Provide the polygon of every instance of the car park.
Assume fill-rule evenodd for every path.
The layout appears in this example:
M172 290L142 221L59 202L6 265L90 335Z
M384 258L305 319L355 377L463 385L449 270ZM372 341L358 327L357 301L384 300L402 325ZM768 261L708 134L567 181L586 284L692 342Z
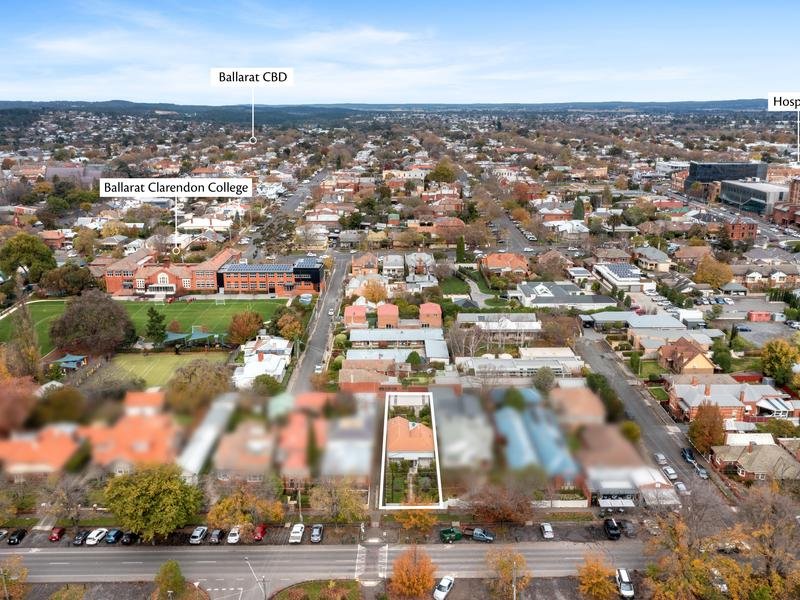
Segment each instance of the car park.
M100 541L104 539L108 532L108 530L104 528L98 528L91 531L91 532L87 537L85 541L85 545L90 546L97 545Z
M298 523L293 525L292 529L291 529L288 542L291 544L301 544L305 528L304 524Z
M228 544L238 544L240 540L240 528L237 526L231 529L227 536L226 540Z
M125 532L122 537L121 542L122 545L130 545L134 544L139 541L139 537L137 533L131 532Z
M603 528L606 535L609 540L619 540L621 536L621 531L619 526L616 521L612 518L608 518L604 520Z
M189 544L197 545L202 543L206 536L208 532L208 528L204 526L199 526L194 529L191 535L189 540Z
M267 529L266 524L260 524L256 526L253 535L253 541L262 541L266 535Z
M310 539L311 543L318 543L322 542L323 538L324 530L324 526L321 524L313 524L311 530Z
M64 527L53 527L49 536L48 540L52 542L57 542L61 540L64 535L66 531Z
M220 544L222 540L225 536L225 531L221 529L213 529L209 538L209 544Z
M671 466L667 465L662 467L663 472L670 481L677 481L678 477L676 472Z
M623 569L616 569L615 582L617 586L620 597L625 598L635 598L635 592L633 584L627 570Z
M90 533L88 530L81 530L76 533L72 541L72 545L77 546L83 545L88 537Z
M452 589L454 585L454 577L449 575L442 578L439 583L435 587L433 595L434 600L445 600Z
M7 543L9 545L19 545L24 538L25 538L27 534L27 529L20 529L14 530L8 538Z
M122 531L118 529L110 529L107 533L104 539L105 543L110 544L115 544L120 541L123 535Z
M551 524L545 522L540 525L541 534L544 539L554 539L554 532L553 528Z

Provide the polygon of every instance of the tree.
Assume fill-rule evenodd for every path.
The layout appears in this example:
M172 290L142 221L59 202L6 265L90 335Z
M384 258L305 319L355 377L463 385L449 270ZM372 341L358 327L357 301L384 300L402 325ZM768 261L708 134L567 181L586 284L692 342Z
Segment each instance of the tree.
M80 508L85 499L84 489L74 477L60 477L49 480L42 493L42 503L47 505L47 514L57 521L68 519L74 527L80 520Z
M350 523L362 521L367 515L363 494L347 480L342 480L336 482L326 481L318 484L311 489L309 500L311 508L322 513L338 523Z
M792 422L785 419L772 418L763 423L758 423L757 426L759 432L770 433L776 438L781 438L800 437L800 427L795 426Z
M54 592L49 596L49 600L82 600L85 598L86 588L84 584L66 584Z
M717 446L724 443L725 435L724 425L722 415L719 407L715 404L704 402L699 406L695 417L689 425L688 436L695 448L703 455L708 455L712 446Z
M412 350L407 357L406 362L413 367L418 366L422 364L422 359L417 352Z
M585 216L585 209L583 201L579 198L576 197L572 212L572 220L578 220L583 221Z
M73 263L68 263L63 266L53 269L44 273L40 281L40 288L53 295L76 295L80 293L84 290L97 287L96 280L88 268L79 266Z
M5 362L10 373L18 377L31 377L35 379L41 379L41 358L38 343L38 338L27 303L22 302L12 314L11 319L11 337L6 345L5 354Z
M542 367L536 371L533 377L533 384L540 392L547 393L550 391L555 384L555 373L548 367Z
M462 263L466 262L465 238L463 235L458 238L457 242L456 251L456 263Z
M265 374L256 377L253 383L253 387L252 388L253 392L259 395L270 397L277 395L282 389L282 383L270 375Z
M181 323L177 319L173 319L166 327L166 331L174 333L181 333L182 329Z
M22 233L18 234L4 242L0 248L0 270L8 276L13 277L21 266L25 271L27 280L33 283L38 283L45 272L56 268L56 263L51 250L42 240L39 236Z
M282 338L289 340L294 340L302 337L304 329L301 321L292 313L286 313L281 316L277 323L279 333Z
M49 423L68 422L78 422L84 417L86 410L86 400L82 393L76 388L69 386L64 386L50 391L37 403L29 419L30 426L38 428Z
M800 537L800 524L796 518L798 511L797 503L782 493L778 482L771 482L770 484L751 489L741 509L747 523L752 525L748 532L754 556L763 567L766 578L771 579L777 576L785 579L794 571L800 570L800 563L797 559L797 541Z
M164 465L142 466L132 473L115 477L110 480L105 489L105 498L108 508L115 516L121 528L136 532L146 541L150 541L157 537L167 535L190 522L200 509L202 501L202 493L199 488L185 482L177 465L165 464Z
M716 260L712 255L706 255L700 261L697 267L694 279L696 283L706 283L717 289L730 281L733 277L731 266Z
M520 597L520 592L529 585L532 575L528 569L524 555L511 549L500 548L489 550L486 554L487 567L493 572L495 578L490 584L496 598L505 599L510 599L515 596Z
M160 346L166 338L166 325L165 323L166 317L154 307L150 306L147 311L148 319L145 332L146 338L153 342L156 346Z
M243 311L232 316L228 331L228 341L233 344L237 345L242 344L256 336L259 330L263 328L263 318L260 313L253 311Z
M796 347L780 337L770 341L765 344L762 350L761 359L762 370L764 374L775 379L776 384L780 386L784 385L790 381L793 374L792 369L793 365L797 363L800 358L800 353Z
M208 512L207 519L211 527L229 529L235 526L239 526L246 529L256 523L264 521L271 522L278 522L282 520L284 515L283 506L280 501L260 498L245 488L239 488L229 495L217 501Z
M29 378L25 377L13 378L13 377L1 383L2 389L0 396L0 436L4 436L21 427L29 417L31 411L37 402L34 394L38 386Z
M617 591L613 582L614 571L605 561L601 555L594 555L590 554L585 556L584 563L578 570L579 590L582 597L588 600L611 600L617 597Z
M3 574L3 579L4 591L6 600L23 600L27 595L27 583L28 569L24 567L21 555L10 555L0 563L0 570Z
M485 484L468 497L470 510L479 521L490 522L515 522L519 523L528 520L532 513L531 498L521 487L510 483L507 485Z
M157 587L157 596L158 600L177 600L183 597L186 586L186 581L176 560L169 560L161 566L155 578L155 582Z
M437 517L432 511L424 510L403 510L397 512L395 519L402 527L405 531L415 531L421 533L429 532L437 522Z
M97 236L96 232L94 230L86 228L80 228L73 239L73 249L81 255L89 256L94 254L94 246Z
M362 295L368 302L376 304L387 299L387 290L379 280L372 279L367 281L363 286L362 291Z
M8 522L16 516L17 510L13 499L7 490L0 490L0 524L4 524Z
M52 323L50 330L51 341L60 349L71 352L80 352L93 355L109 354L119 347L134 342L136 335L134 326L125 308L100 290L88 290L78 297L68 301L64 313Z
M712 357L712 361L718 366L719 366L723 373L729 373L732 369L732 355L730 350L723 345L719 344L715 344L713 348Z
M619 424L621 434L630 442L635 445L638 443L641 438L641 430L638 424L633 421L625 420Z
M440 161L433 170L429 172L425 179L428 181L432 181L452 183L456 178L456 169L452 162L446 158Z
M230 389L230 373L228 368L222 363L199 359L192 361L177 370L167 384L166 394L168 403L173 410L185 414L192 414L209 403L218 395Z
M435 583L435 576L436 568L428 554L417 546L413 546L402 553L394 560L392 576L388 588L393 597L405 599L419 599L428 598Z

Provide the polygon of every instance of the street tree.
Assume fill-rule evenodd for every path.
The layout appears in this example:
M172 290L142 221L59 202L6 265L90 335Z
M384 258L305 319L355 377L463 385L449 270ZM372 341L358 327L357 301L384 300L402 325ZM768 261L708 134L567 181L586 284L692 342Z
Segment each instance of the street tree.
M39 236L25 233L20 233L5 241L0 248L0 270L11 278L16 275L18 269L22 268L26 279L32 283L38 283L46 271L56 268L56 263L51 250L42 240Z
M730 265L719 261L709 254L703 257L700 261L697 267L694 279L697 283L706 283L717 289L729 282L734 277Z
M775 379L776 384L780 386L785 384L791 381L793 374L792 367L797 363L800 358L800 352L796 346L781 338L777 338L767 342L762 349L761 360L762 370L764 374Z
M199 359L190 362L177 370L167 384L166 396L168 405L177 412L184 414L191 414L206 406L218 395L230 389L230 371L224 363Z
M641 430L638 424L630 420L625 420L620 423L620 432L624 438L636 446L641 438Z
M531 502L531 496L518 486L502 484L486 484L467 497L470 509L479 521L492 522L523 522L529 519L532 513Z
M178 466L166 465L141 466L133 473L115 477L110 480L105 489L105 498L108 508L115 516L121 528L136 532L147 542L165 536L190 522L200 509L202 501L202 492L196 487L185 482Z
M511 599L515 597L523 597L522 592L530 583L532 575L528 569L526 560L523 554L509 548L499 548L490 550L486 554L487 566L494 576L490 586L496 599Z
M277 500L270 500L259 497L245 488L241 487L227 496L220 499L210 509L207 517L210 527L229 529L235 526L239 526L248 529L253 525L260 522L279 522L283 519L284 513L282 504Z
M75 526L80 521L80 508L85 500L85 494L83 486L73 477L63 476L49 479L41 492L42 504L46 505L46 513L57 521L68 520Z
M16 516L17 512L16 506L13 497L5 490L0 490L0 523L7 523Z
M393 597L409 600L428 598L435 583L435 577L436 567L426 552L415 545L401 553L394 562L392 576L389 583L388 588Z
M301 321L292 313L287 312L279 318L277 325L281 337L288 340L294 340L302 337L304 329Z
M186 582L179 565L176 560L170 560L162 564L155 578L155 582L157 587L157 600L179 600L185 597Z
M312 509L321 513L338 523L352 523L364 520L367 514L364 498L362 492L354 487L353 483L346 480L336 481L323 481L314 486L311 491L309 501Z
M712 446L720 445L724 443L725 435L724 424L721 412L718 405L705 402L699 406L696 414L689 426L688 432L688 436L695 448L703 455L708 455Z
M65 584L49 596L49 600L84 600L86 593L86 588L85 584Z
M601 555L589 554L585 556L583 565L578 569L579 591L583 598L587 600L611 600L617 597L617 591L612 579L614 574L613 570Z
M154 307L150 306L147 311L148 319L145 332L146 337L157 346L161 346L166 338L166 319L165 315L161 313Z
M264 320L261 314L255 311L250 310L237 313L232 316L228 331L228 341L233 344L238 345L242 344L255 337L260 329L264 327Z
M120 347L134 342L136 338L135 328L124 306L114 301L106 294L99 290L87 290L80 296L68 301L64 313L52 323L50 330L51 341L59 348L66 351L83 353L97 356L110 354Z
M412 531L420 533L424 533L431 530L437 522L437 517L432 511L424 510L404 510L398 512L396 516L396 520L402 527L405 531Z
M5 360L8 370L14 375L20 377L31 377L35 379L41 379L41 357L38 344L38 338L30 312L28 304L23 301L11 315L11 336L5 348Z

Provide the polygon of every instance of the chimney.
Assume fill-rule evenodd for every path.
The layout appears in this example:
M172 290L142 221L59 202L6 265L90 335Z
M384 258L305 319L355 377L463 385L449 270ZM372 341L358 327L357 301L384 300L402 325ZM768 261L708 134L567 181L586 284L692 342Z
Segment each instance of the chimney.
M739 400L743 405L745 402L745 388L743 387L740 392L739 396Z
M754 446L756 445L755 442L751 441L752 442L749 442L747 450L748 454L752 453L753 451Z
M257 352L258 358L258 362L262 362L264 358L264 354L260 352L258 354Z
M710 383L706 383L705 385L705 389L704 393L705 397L710 397L711 393L711 385Z
M693 374L691 381L691 385L694 386L698 385L698 380L696 376L694 375Z

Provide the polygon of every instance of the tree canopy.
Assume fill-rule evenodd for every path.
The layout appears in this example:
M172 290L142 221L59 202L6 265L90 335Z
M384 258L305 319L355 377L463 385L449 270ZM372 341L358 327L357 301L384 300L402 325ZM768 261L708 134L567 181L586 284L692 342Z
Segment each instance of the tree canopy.
M66 351L96 355L109 354L121 346L133 343L136 338L135 328L125 308L100 290L88 290L81 295L68 301L64 313L52 323L50 331L51 340L59 348Z
M46 271L57 268L56 262L50 249L39 236L24 233L20 233L5 241L0 248L0 269L9 277L13 276L21 266L26 272L27 280L33 283L38 283Z
M199 359L191 362L178 369L167 384L167 402L173 410L186 414L191 414L199 408L206 406L218 395L230 389L230 371L223 363Z

